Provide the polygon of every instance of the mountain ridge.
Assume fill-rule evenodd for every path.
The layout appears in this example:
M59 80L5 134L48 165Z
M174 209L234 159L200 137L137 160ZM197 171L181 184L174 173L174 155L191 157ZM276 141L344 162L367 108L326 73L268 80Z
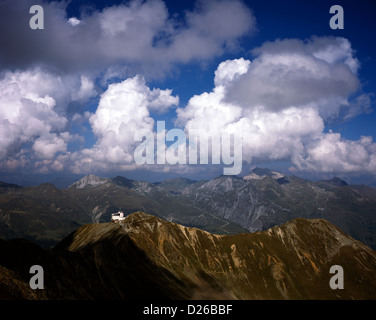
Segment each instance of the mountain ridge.
M89 187L93 187L101 185L109 181L109 179L100 177L93 174L89 174L81 178L69 186L68 189L71 188L81 189Z
M255 168L252 173L259 175L259 179L251 179L245 180L241 177L219 176L210 180L195 181L183 178L170 179L160 183L152 183L134 180L119 176L112 178L105 178L89 175L80 179L67 188L59 189L50 184L43 184L32 187L16 187L6 183L0 191L0 238L9 239L16 237L26 238L47 247L55 244L81 224L110 221L112 213L122 211L127 215L140 210L186 226L195 227L214 233L225 234L261 231L299 217L311 219L324 218L334 224L346 233L376 249L376 189L365 186L353 186L338 178L327 180L312 181L294 176L278 176L269 169Z
M256 167L251 172L244 176L243 177L244 180L249 180L256 179L256 180L265 178L266 177L270 177L275 180L280 179L284 177L284 175L276 171L275 171L268 169Z
M295 219L281 226L275 226L265 231L232 235L216 235L200 229L187 227L141 212L135 212L118 224L112 223L89 224L80 227L63 240L51 251L44 251L26 243L17 243L19 251L22 244L29 248L29 256L38 251L46 270L46 278L44 296L33 296L24 284L25 278L20 275L23 257L5 255L9 242L0 242L0 268L6 268L7 272L0 279L0 287L8 284L2 295L27 299L222 299L270 299L274 300L315 299L375 299L376 280L374 276L376 269L376 252L346 234L324 219ZM332 265L341 265L345 271L345 288L341 290L332 290L329 285L330 274L329 270ZM15 276L18 287L9 287L9 276Z

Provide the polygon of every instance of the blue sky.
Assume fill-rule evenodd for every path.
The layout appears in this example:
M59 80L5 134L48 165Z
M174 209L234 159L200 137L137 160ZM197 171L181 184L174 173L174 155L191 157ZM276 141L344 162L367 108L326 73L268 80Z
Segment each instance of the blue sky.
M0 57L0 180L28 184L91 173L103 176L123 175L132 178L154 181L177 176L208 179L222 174L224 165L137 165L133 157L136 144L133 137L136 130L154 130L157 120L166 120L166 129L178 128L182 130L203 129L209 134L223 130L237 134L241 132L243 140L241 176L257 166L273 168L284 173L317 179L339 176L350 182L374 184L376 180L376 138L374 103L376 88L376 45L373 39L376 5L371 1L196 1L82 1L50 2L21 0L17 2L2 0L0 14L1 40ZM44 10L44 30L31 30L29 26L31 15L28 11L33 4L40 4ZM344 8L344 29L331 30L329 9L334 3Z

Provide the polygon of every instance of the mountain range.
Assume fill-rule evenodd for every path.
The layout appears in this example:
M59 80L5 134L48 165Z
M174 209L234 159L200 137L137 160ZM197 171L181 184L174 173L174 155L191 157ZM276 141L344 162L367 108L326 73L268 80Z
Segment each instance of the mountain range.
M375 299L376 281L376 252L359 241L355 240L324 219L294 219L285 224L259 232L230 235L215 235L199 229L187 227L141 212L135 212L119 223L98 223L81 226L51 250L43 249L28 240L0 240L0 299L78 299L82 300L103 299L269 299L277 300L290 299ZM28 286L30 266L36 264L44 267L44 290L33 290ZM344 275L344 289L332 289L329 284L332 276L330 269L334 265L343 267Z
M375 249L376 245L376 189L365 185L349 185L344 181L336 177L330 180L311 181L294 176L286 176L268 169L257 168L244 177L222 176L209 180L196 181L184 178L176 178L157 183L152 183L128 179L124 177L104 178L93 175L86 176L64 189L59 189L50 183L31 187L22 187L14 184L0 183L0 238L4 239L23 238L31 240L44 247L52 247L77 228L85 223L110 222L111 213L121 210L127 215L137 211L142 211L188 227L195 227L216 234L232 234L262 231L277 225L281 225L296 218L325 219L352 237Z

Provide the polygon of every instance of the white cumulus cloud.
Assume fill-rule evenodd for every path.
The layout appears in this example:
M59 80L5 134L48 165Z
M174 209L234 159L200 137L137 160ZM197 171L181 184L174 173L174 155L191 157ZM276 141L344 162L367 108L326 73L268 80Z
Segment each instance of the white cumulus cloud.
M55 111L57 99L62 96L53 97L56 92L55 88L59 86L60 80L55 78L48 74L36 70L33 72L9 72L3 75L0 81L0 129L1 133L0 144L0 154L1 158L5 158L13 153L18 152L24 143L36 143L36 139L43 136L45 142L51 138L51 144L54 144L54 137L50 136L52 132L59 132L63 130L67 123L67 118ZM40 151L40 143L36 148Z
M345 109L350 113L351 107L349 97L361 87L357 75L358 61L353 55L353 51L348 40L343 38L319 38L315 37L307 41L292 39L280 40L269 42L254 50L256 57L251 63L247 72L231 83L228 87L227 99L236 102L246 108L252 108L261 106L266 110L277 111L296 106L307 106L316 108L324 119L335 117Z
M192 97L184 108L178 108L176 124L184 127L187 131L201 128L209 133L221 130L229 130L243 136L243 161L250 164L258 161L289 160L300 170L331 172L375 172L376 145L370 137L363 137L356 141L345 139L337 133L324 133L325 123L332 118L347 119L370 110L370 95L361 92L361 86L357 74L359 64L347 39L339 38L316 37L306 41L288 39L267 43L254 51L256 55L252 61L241 58L220 63L215 73L213 91Z
M358 140L354 141L343 138L339 133L329 132L330 133L324 134L318 139L313 141L307 148L307 156L302 163L298 164L299 168L304 169L322 172L342 172L340 173L363 172L374 173L376 169L376 143L374 143L372 137L363 136Z
M110 170L134 163L134 150L138 143L134 141L135 132L145 130L153 132L154 128L154 119L150 116L150 112L155 109L166 111L171 107L179 103L179 98L172 95L172 90L168 89L163 90L158 88L154 89L150 89L146 84L144 78L140 76L136 76L117 83L111 84L101 96L96 112L90 116L89 120L94 134L97 138L96 144L91 148L78 151L71 156L73 160L72 166L73 170L78 170L90 168L99 168L103 170Z
M3 72L0 77L0 159L6 168L8 163L12 169L16 164L25 165L27 161L16 161L8 162L9 159L17 159L25 156L26 151L30 153L29 157L51 159L59 153L66 153L67 145L72 136L67 127L69 121L67 111L70 102L76 100L82 101L96 94L91 82L88 78L68 75L63 76L38 68L31 68L25 71Z

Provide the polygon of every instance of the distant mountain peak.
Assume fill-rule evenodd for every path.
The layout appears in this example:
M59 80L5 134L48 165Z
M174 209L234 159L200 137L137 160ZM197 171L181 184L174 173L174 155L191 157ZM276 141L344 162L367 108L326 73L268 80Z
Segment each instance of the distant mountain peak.
M249 174L243 177L244 180L258 180L262 179L266 177L269 177L276 180L284 177L285 176L280 173L266 168L262 168L256 167L256 168L252 170Z
M198 181L182 177L175 177L177 178L173 178L165 180L161 182L155 183L154 184L167 190L171 192L179 192L181 191L188 186L197 182Z
M5 189L22 189L22 186L20 186L16 184L7 183L3 182L0 181L0 188Z
M177 177L173 178L165 180L166 182L169 181L169 182L174 181L185 181L191 183L193 183L197 181L195 180L190 179L183 177Z
M111 181L117 185L125 187L132 188L134 185L135 181L122 176L117 176L111 179Z
M81 189L89 187L95 187L103 184L107 182L110 179L99 177L93 174L88 174L71 185L70 184L69 188L77 189Z
M330 182L336 185L340 186L344 186L348 185L347 182L346 182L338 177L335 177L331 179Z
M320 180L319 182L331 185L332 186L339 187L344 186L348 186L347 182L338 177L333 177L332 179L328 180Z

